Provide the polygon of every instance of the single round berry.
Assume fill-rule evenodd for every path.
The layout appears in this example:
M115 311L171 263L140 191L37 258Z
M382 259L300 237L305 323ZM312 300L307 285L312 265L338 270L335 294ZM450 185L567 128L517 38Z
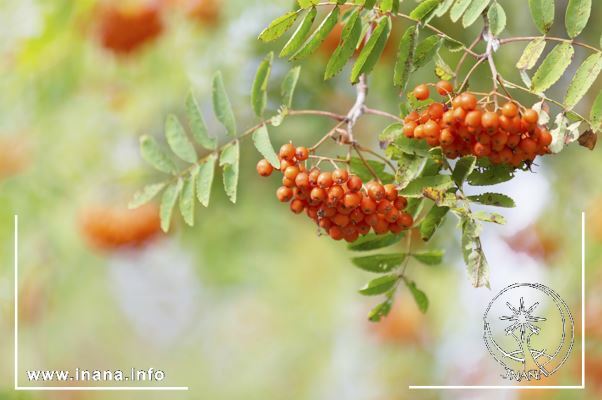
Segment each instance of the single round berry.
M299 188L305 189L309 188L309 174L306 172L299 172L295 178L295 185Z
M477 128L481 126L481 123L482 115L481 111L475 110L468 112L465 119L465 123L468 127Z
M295 181L286 177L283 177L282 180L282 185L287 187L291 188L295 187Z
M394 206L392 202L386 199L382 199L378 204L377 208L377 212L381 214L384 214L390 211L394 208Z
M361 201L362 197L359 193L347 193L343 198L343 206L348 209L354 209L360 206Z
M431 104L428 109L429 115L431 119L436 120L440 120L443 115L445 111L445 106L441 103L436 102Z
M284 171L284 176L289 179L294 181L299 173L300 171L298 166L295 165L287 167Z
M473 149L474 154L478 157L487 157L491 153L491 149L489 145L485 145L481 143L478 142L474 144Z
M440 127L435 121L431 120L428 120L424 125L424 135L428 138L433 138L438 136L440 131Z
M309 151L306 147L300 146L296 148L295 153L295 157L297 160L298 161L303 161L308 159L309 155Z
M426 100L430 95L430 91L427 85L423 84L416 86L413 92L413 93L417 100Z
M328 188L333 185L333 181L332 174L331 172L323 172L319 174L317 181L318 186L325 189Z
M333 223L338 226L341 227L347 226L350 222L351 220L349 216L344 214L338 213L332 219Z
M373 200L377 201L381 201L385 196L385 190L382 184L381 184L377 182L371 182L368 187L368 194Z
M396 198L394 202L394 206L397 210L401 211L405 209L407 206L407 200L405 197L401 196L400 196Z
M347 188L352 192L356 192L362 189L362 179L357 176L353 175L351 176L350 176L347 182Z
M495 112L488 111L483 114L481 120L481 124L483 128L490 132L494 132L498 128L499 124L499 121L498 114Z
M319 203L324 201L327 199L327 195L326 191L322 188L318 187L316 187L311 190L310 195L310 199L314 202L315 202Z
M546 130L545 130L543 131L542 131L539 137L539 141L540 145L545 146L549 146L552 142L553 138L550 132Z
M347 170L343 169L336 169L336 170L332 172L332 178L334 182L340 185L344 184L348 180L349 176L349 174Z
M528 109L523 113L523 118L527 123L532 124L536 124L538 121L539 117L538 112L532 109Z
M436 88L439 95L443 96L447 96L448 94L452 93L453 89L453 85L448 81L442 81L444 80L440 81L436 84Z
M305 208L305 203L303 200L295 199L292 201L291 202L291 211L295 213L296 214L301 214Z
M282 186L277 189L276 194L277 197L279 201L283 202L287 202L291 200L293 196L293 191L290 187Z
M385 193L385 198L390 201L393 202L397 199L398 195L397 187L393 184L386 184L384 185Z
M291 144L293 143L287 143L283 145L282 145L279 151L279 156L280 158L288 161L292 161L294 159L295 155L295 147Z
M360 208L356 208L349 214L351 221L355 224L357 224L365 219L365 215L361 210Z
M319 169L315 168L313 168L309 173L309 181L311 186L317 186L318 184L318 180L320 173L321 173Z
M333 226L331 227L330 227L328 232L330 237L333 239L338 241L339 240L343 239L343 234L342 229L338 226Z
M273 167L266 159L263 159L259 160L256 166L257 171L260 176L266 177L270 176L273 171Z
M367 196L363 196L360 203L360 207L363 213L368 215L371 214L375 213L377 207L377 203L371 198Z
M340 186L338 185L334 185L328 189L328 193L327 200L328 204L332 206L337 206L339 203L343 198L345 194L345 193L344 189Z
M409 213L403 212L402 212L399 218L398 223L407 229L408 228L412 226L413 222L413 218Z
M502 109L502 113L504 117L510 118L510 119L515 117L518 113L518 108L516 104L512 102L508 102L503 105Z
M475 96L473 94L469 93L464 93L460 95L460 104L463 109L467 111L473 110L476 108L477 104L477 100Z

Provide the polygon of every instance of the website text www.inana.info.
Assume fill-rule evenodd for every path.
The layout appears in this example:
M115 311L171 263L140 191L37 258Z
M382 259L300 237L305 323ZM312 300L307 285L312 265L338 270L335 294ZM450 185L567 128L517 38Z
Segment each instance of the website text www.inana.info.
M165 373L161 370L150 368L145 370L141 369L131 368L128 370L95 370L77 368L73 371L65 370L30 370L26 371L27 378L31 382L47 382L58 381L62 382L73 381L96 382L162 382L165 378Z

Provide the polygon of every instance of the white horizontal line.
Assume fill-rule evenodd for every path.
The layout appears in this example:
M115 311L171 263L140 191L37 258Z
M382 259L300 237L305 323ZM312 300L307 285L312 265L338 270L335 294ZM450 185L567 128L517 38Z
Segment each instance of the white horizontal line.
M421 390L421 389L462 390L518 390L541 389L585 389L585 385L575 386L509 386L498 385L496 386L409 386L409 389Z
M35 387L19 386L14 389L20 391L188 391L190 387L126 387L104 387L100 386L77 387L73 386L65 387L54 386L42 387Z

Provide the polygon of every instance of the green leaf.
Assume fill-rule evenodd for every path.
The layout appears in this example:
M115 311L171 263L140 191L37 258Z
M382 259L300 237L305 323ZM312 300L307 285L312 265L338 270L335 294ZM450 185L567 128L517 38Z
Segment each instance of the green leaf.
M411 197L418 197L422 196L423 190L427 188L432 188L444 190L452 186L453 182L449 175L436 175L434 176L425 176L417 178L412 181L402 190L400 192L401 195Z
M381 273L388 272L400 265L406 257L406 255L402 253L396 253L392 254L381 254L358 257L351 258L352 263L359 268L371 272Z
M339 7L335 6L309 38L297 52L292 55L291 60L301 60L313 54L320 46L338 22L339 12Z
M494 2L491 6L488 11L487 16L489 23L491 33L495 36L497 36L502 33L506 26L507 19L506 14L502 6L498 3Z
M303 9L311 7L319 2L317 1L319 0L297 0L299 7Z
M280 167L279 159L271 143L267 127L266 125L262 125L261 127L254 132L252 137L254 145L259 152L263 155L266 160L268 160L273 167L278 168Z
M386 142L391 142L397 139L402 133L403 128L403 124L399 123L392 123L385 128L378 136L379 141Z
M466 28L470 26L478 19L489 4L491 0L472 0L470 5L465 12L463 16L462 25Z
M355 157L350 159L350 168L353 173L358 176L363 180L361 181L367 182L374 179L373 175L360 158ZM394 181L394 177L385 171L385 164L374 160L366 160L372 169L381 180L384 183L390 183Z
M471 155L460 158L456 164L452 176L454 181L458 187L461 187L464 182L468 176L472 173L476 164L476 157Z
M486 222L489 222L498 224L502 225L506 223L506 222L505 218L501 215L496 213L488 213L481 211L480 211L473 214L476 219Z
M472 0L456 0L450 11L450 17L453 22L457 22L471 4Z
M191 172L189 177L184 180L183 188L180 194L179 205L180 212L186 224L190 226L194 226L194 217L195 195L195 187L197 175L199 171L199 166L195 164L195 166Z
M354 251L366 251L378 249L390 246L394 244L399 242L403 236L403 234L397 234L377 235L373 233L369 234L361 237L354 242L348 245L348 249Z
M217 154L210 154L202 164L200 164L198 176L196 180L196 193L198 201L205 207L209 206L210 197L215 170L215 163L217 158Z
M178 178L177 182L175 182L169 185L164 192L161 201L160 209L160 213L161 227L164 232L168 231L171 223L171 219L174 207L183 186L183 182L181 178Z
M413 63L413 59L416 46L417 30L416 26L410 26L403 35L399 44L396 61L394 69L394 84L402 88L403 91L407 83Z
M283 104L287 107L291 107L294 93L299 78L301 67L297 66L287 72L282 82L281 89L281 94L283 98Z
M418 289L414 281L404 278L404 282L410 291L419 309L422 313L426 313L428 309L429 303L428 297L426 295L422 290Z
M602 92L600 92L595 99L590 112L590 117L591 127L593 131L599 131L602 127Z
M129 202L128 207L130 209L134 209L139 207L147 203L155 197L167 184L163 182L145 186L144 188L136 192L133 196L132 200Z
M269 26L262 31L259 36L259 39L265 42L269 42L274 40L278 38L284 34L287 30L291 28L297 18L299 14L296 12L290 12L277 18L271 22Z
M419 43L416 47L414 54L413 69L416 70L425 65L432 59L439 49L442 43L441 39L436 35L431 35Z
M399 277L395 275L386 275L372 280L359 290L359 293L363 295L370 296L381 294L386 292L394 287L398 281Z
M531 89L538 93L542 93L558 81L572 61L574 53L574 49L572 45L568 43L561 43L556 46L546 57L534 75L532 81Z
M432 16L439 6L441 0L426 0L422 2L412 10L409 16L414 19L422 22Z
M535 24L539 30L542 34L546 34L550 29L553 24L554 20L555 8L555 4L554 0L529 0L529 6L532 18Z
M302 44L304 43L308 36L314 21L317 14L317 9L313 6L307 13L301 23L295 31L289 40L285 45L278 56L282 57L286 57L291 55L298 51Z
M602 53L594 53L587 58L579 67L567 91L564 101L565 107L568 109L572 109L582 98L587 92L596 80L602 69Z
M388 315L392 307L392 298L388 298L384 302L380 303L371 310L368 315L368 319L372 322L378 322L384 317Z
M443 45L451 52L457 52L462 50L466 48L466 46L461 42L452 38L447 37L443 39Z
M212 91L213 108L216 116L226 129L229 135L236 138L237 131L235 118L232 109L224 84L221 72L218 71L214 76L213 80Z
M443 1L439 6L436 11L435 14L437 17L441 17L447 13L451 7L454 1L455 0L443 0Z
M441 207L434 205L429 211L420 225L420 232L422 240L426 241L430 240L430 239L441 224L449 209L448 207Z
M262 117L267 103L267 87L273 59L273 54L271 51L261 62L258 68L252 85L251 94L251 102L254 112L258 117Z
M436 265L441 264L444 254L444 250L430 250L416 253L412 253L412 256L418 261L424 264L429 265Z
M360 9L358 8L351 13L347 20L341 36L341 42L336 49L330 58L326 67L324 78L325 80L333 77L341 71L347 62L352 56L356 50L356 46L360 38L362 31L362 26L360 16Z
M155 139L147 135L140 136L140 149L143 159L156 169L163 172L173 174L177 173L177 168L173 162L159 146Z
M395 146L400 150L405 153L411 155L417 155L423 157L429 157L429 151L430 147L426 142L426 141L407 138L404 136L399 136L395 142Z
M193 145L187 137L183 127L175 115L171 114L167 116L165 127L165 135L168 143L171 149L179 158L190 163L194 163L197 159L197 155Z
M364 46L352 68L350 80L353 83L357 83L361 74L369 74L375 66L385 47L391 28L391 21L389 17L380 20L379 24L375 28L367 43Z
M469 200L480 204L493 206L511 208L515 207L516 205L513 199L506 195L497 193L482 193L484 194L468 196Z
M435 61L435 73L439 79L444 80L450 80L455 77L455 72L451 68L439 54L436 54Z
M364 0L363 3L364 8L368 9L372 9L374 6L376 2L376 0ZM358 0L360 1L362 0Z
M543 37L539 37L529 42L529 44L525 48L516 66L519 69L529 70L534 67L544 50L546 45L546 41Z
M469 276L474 287L490 287L489 282L489 267L484 253L483 252L481 242L479 236L482 227L468 216L463 215L461 220L462 230L462 252Z
M508 181L514 177L512 168L506 165L494 165L492 166L473 171L468 177L468 184L475 186L484 186L493 185Z
M208 150L214 150L217 146L217 140L209 136L208 130L198 104L191 90L186 98L186 111L189 124L191 129L192 135L196 142Z
M397 13L399 9L399 6L400 0L381 0L380 9L385 12L390 12Z
M222 168L224 189L228 197L232 203L236 203L237 195L237 189L239 173L239 142L237 140L224 147L220 155L219 163Z
M570 38L574 38L580 34L586 26L590 16L592 5L592 0L569 0L566 10L565 21L566 30Z

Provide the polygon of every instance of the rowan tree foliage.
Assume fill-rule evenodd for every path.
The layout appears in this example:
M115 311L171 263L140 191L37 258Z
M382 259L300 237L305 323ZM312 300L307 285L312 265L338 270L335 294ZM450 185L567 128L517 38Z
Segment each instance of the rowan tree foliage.
M461 237L461 249L472 284L476 287L489 286L488 267L480 236L482 222L504 224L504 217L496 212L472 212L473 203L495 207L516 207L511 197L485 189L478 195L465 195L464 186L489 186L504 182L531 168L537 156L558 154L568 144L576 141L592 150L602 125L602 94L598 93L588 116L572 110L591 88L602 69L602 43L586 44L577 38L590 20L591 0L569 0L565 12L566 38L547 35L559 11L554 0L530 0L525 3L541 36L505 36L506 16L502 0L426 0L419 2L392 0L321 1L299 0L295 8L274 20L258 36L267 43L289 34L279 54L293 65L282 81L278 111L266 113L267 93L274 56L270 52L259 65L251 90L251 106L259 122L243 131L238 126L220 72L213 77L212 100L215 116L226 130L228 140L221 144L209 131L192 92L186 100L188 130L174 114L166 117L165 141L178 162L150 135L140 139L142 157L156 169L168 175L164 181L150 184L134 195L130 207L138 207L161 193L161 226L167 232L176 205L186 223L193 226L196 200L207 208L216 168L221 169L224 190L232 202L236 202L239 171L239 142L249 136L263 158L257 166L261 176L270 176L275 169L283 173L283 184L277 195L279 200L289 202L293 213L306 212L324 234L338 240L345 238L351 251L379 251L351 259L354 266L379 275L358 291L365 296L384 295L384 301L374 308L368 317L375 322L388 313L399 285L404 284L412 293L421 311L427 311L428 299L405 272L410 258L425 264L440 264L444 253L439 250L413 252L412 241L415 236L428 242L449 213L457 218ZM341 40L324 67L324 80L332 79L351 63L349 84L356 86L356 102L345 115L325 110L295 109L294 94L302 68L294 64L314 53L336 27L342 25ZM400 110L382 110L369 108L369 77L387 44L394 23L406 28L397 46L397 54L391 84L400 91ZM332 119L332 126L315 145L295 147L291 144L276 152L271 145L269 129L286 123L288 118L317 118ZM370 148L360 143L354 134L355 123L366 114L377 115L392 121L379 136L382 148ZM496 57L501 48L513 45L525 47L515 64L523 82L511 82L498 71ZM435 19L445 17L465 28L478 23L483 27L472 43L465 44L431 24ZM591 53L577 68L563 99L552 99L545 94L567 72L577 46ZM433 59L438 82L423 83L412 90L405 88L411 75ZM489 92L471 91L471 78L481 64L487 65L491 84ZM320 146L331 139L340 145L340 154L320 154ZM520 104L512 95L521 92L531 95L533 102L529 105ZM403 240L406 246L403 252L381 252ZM448 61L450 53L462 53L455 66Z

